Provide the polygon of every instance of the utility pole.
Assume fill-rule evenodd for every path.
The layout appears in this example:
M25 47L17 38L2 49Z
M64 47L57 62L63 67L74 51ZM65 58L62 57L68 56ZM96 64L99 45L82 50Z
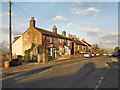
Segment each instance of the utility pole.
M12 34L11 31L12 33L11 28L11 0L9 2L9 60L12 61L12 44L11 43L12 39L11 36L12 38Z

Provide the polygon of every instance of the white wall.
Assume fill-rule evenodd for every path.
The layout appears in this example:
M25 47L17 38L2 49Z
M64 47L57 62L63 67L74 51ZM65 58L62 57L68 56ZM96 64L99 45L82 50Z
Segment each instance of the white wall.
M22 46L23 48L22 40L22 36L16 40L12 45L12 53L18 55L22 55Z

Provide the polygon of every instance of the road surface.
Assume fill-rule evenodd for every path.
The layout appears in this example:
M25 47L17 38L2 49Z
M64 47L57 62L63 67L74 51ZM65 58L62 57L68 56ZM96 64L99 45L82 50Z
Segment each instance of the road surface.
M56 62L58 63L54 65L50 65L42 68L43 67L37 67L36 69L32 70L28 70L20 73L20 74L10 78L3 79L2 82L2 88L93 88L97 90L99 88L118 88L118 68L112 67L108 67L106 66L106 62L110 60L112 58L108 58L107 56L102 56L98 57L86 58L81 60L77 58L76 60L67 60L66 62L60 61L62 62ZM30 67L28 68L32 68L34 67Z

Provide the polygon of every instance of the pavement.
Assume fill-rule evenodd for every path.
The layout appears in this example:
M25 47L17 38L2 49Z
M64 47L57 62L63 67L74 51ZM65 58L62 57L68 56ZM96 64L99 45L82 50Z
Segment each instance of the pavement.
M105 65L107 64L105 63L109 61L113 58L105 56L100 56L102 57L84 58L78 58L70 60L71 59L54 62L45 63L37 64L31 64L23 65L19 66L6 69L4 67L3 75L8 74L10 75L3 76L2 83L2 87L5 88L93 88L96 90L99 88L118 88L118 68L113 67ZM21 66L21 70L20 68ZM11 76L13 77L10 77Z

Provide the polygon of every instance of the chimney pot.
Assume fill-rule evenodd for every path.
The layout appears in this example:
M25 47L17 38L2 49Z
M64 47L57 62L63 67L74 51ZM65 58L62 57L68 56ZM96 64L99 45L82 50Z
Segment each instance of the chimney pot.
M34 20L34 17L31 17L31 20Z
M34 17L31 17L30 23L30 27L35 27L35 22Z
M53 27L53 31L56 35L57 33L57 29L55 24Z
M66 31L62 31L62 35L66 37Z

